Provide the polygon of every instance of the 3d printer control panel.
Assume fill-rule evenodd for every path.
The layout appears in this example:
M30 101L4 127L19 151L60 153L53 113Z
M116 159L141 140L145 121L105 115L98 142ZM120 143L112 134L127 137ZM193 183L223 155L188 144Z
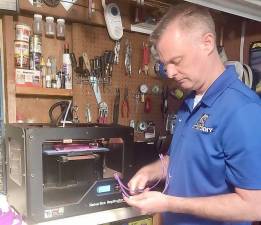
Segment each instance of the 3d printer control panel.
M96 193L98 196L103 195L111 194L115 193L119 193L120 189L119 185L118 184L113 182L114 183L106 184L102 184L98 185L96 189Z

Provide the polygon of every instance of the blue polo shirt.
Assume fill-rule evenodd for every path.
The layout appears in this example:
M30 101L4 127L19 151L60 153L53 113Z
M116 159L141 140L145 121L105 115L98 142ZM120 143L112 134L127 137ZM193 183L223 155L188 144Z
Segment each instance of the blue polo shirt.
M240 81L237 77L234 67L231 66L226 68L223 74L212 84L196 107L193 110L194 93L187 97L181 107L177 115L176 125L172 141L169 150L170 159L169 172L171 176L167 194L180 197L197 197L212 196L234 192L235 187L246 189L261 189L261 101L257 95ZM250 225L250 222L224 222L209 220L185 214L179 214L167 212L163 214L164 225L222 225L226 224L241 225Z

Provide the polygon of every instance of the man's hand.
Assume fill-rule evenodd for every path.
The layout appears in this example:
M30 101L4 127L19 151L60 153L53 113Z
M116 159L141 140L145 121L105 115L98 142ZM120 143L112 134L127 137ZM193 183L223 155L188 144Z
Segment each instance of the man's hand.
M163 174L163 164L167 171L169 160L169 156L165 155L163 161L159 160L144 167L139 170L133 177L129 182L128 185L131 195L139 193L144 190L148 182L154 181L160 179L165 179L166 175L167 174Z
M126 202L128 204L136 208L143 214L148 214L159 213L163 212L168 211L168 196L159 192L153 191L146 191L142 193L134 196L128 197L130 198L124 197L124 199Z
M150 180L150 175L147 169L142 169L138 171L129 182L128 184L129 190L130 188L130 193L133 195L139 193L144 190L146 185Z

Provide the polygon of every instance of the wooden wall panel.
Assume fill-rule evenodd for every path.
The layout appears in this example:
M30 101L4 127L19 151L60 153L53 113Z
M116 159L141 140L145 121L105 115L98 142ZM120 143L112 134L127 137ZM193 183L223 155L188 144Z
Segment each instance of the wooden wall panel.
M4 46L5 76L5 84L6 102L5 100L7 112L6 113L6 118L8 122L15 122L16 120L16 106L15 91L15 87L14 66L14 37L15 33L13 27L13 17L11 16L4 16L3 19L3 34Z
M108 123L112 123L112 117L115 92L115 88L120 88L121 94L120 107L122 101L125 87L129 88L130 118L121 118L121 111L119 114L119 124L128 125L131 119L138 121L145 120L154 121L159 129L163 130L163 121L160 111L161 95L156 96L151 94L151 88L156 84L162 88L163 84L162 80L149 76L139 75L138 71L141 65L142 53L142 48L143 42L148 42L148 36L136 33L125 32L121 43L120 62L118 65L114 65L111 86L106 86L104 94L101 88L102 99L109 105L109 112ZM59 40L55 38L49 38L42 36L43 55L46 62L48 56L52 56L56 57L58 70L62 66L62 56L64 43L69 43L70 47L70 51L75 53L77 59L83 52L87 52L90 58L100 55L106 50L113 50L114 46L114 42L109 37L106 28L98 26L88 25L77 23L70 24L66 23L66 40ZM10 57L8 57L7 64L9 67L9 73L7 71L8 91L13 93L9 96L12 101L11 107L8 107L8 111L12 116L9 122L16 122L16 113L19 118L25 121L36 122L49 122L48 111L51 105L58 101L62 100L62 98L54 97L52 98L48 97L30 96L32 97L18 96L15 94L13 42L15 37L15 25L18 23L25 23L32 26L33 20L33 15L22 14L15 18L10 17L8 22L9 26L7 29L8 36L6 42L9 47L8 49ZM73 102L79 106L78 116L79 115L80 122L85 122L85 112L86 104L89 103L91 107L93 123L97 121L98 115L98 108L94 94L89 84L81 83L76 73L73 74ZM152 111L148 114L144 113L144 103L140 103L136 104L135 95L138 92L139 86L145 82L150 88L150 96L152 100ZM125 47L125 42L127 38L131 41L133 50L132 67L133 75L129 77L125 75L124 61ZM10 81L12 84L10 87Z

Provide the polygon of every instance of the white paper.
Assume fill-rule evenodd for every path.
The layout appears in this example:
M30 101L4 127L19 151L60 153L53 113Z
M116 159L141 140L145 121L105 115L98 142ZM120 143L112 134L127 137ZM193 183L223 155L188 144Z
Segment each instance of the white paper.
M17 11L17 1L15 0L0 0L0 9L2 10L6 10Z
M72 4L67 2L71 2L74 3L78 0L66 0L66 2L61 2L62 5L65 9L67 11L74 5Z

